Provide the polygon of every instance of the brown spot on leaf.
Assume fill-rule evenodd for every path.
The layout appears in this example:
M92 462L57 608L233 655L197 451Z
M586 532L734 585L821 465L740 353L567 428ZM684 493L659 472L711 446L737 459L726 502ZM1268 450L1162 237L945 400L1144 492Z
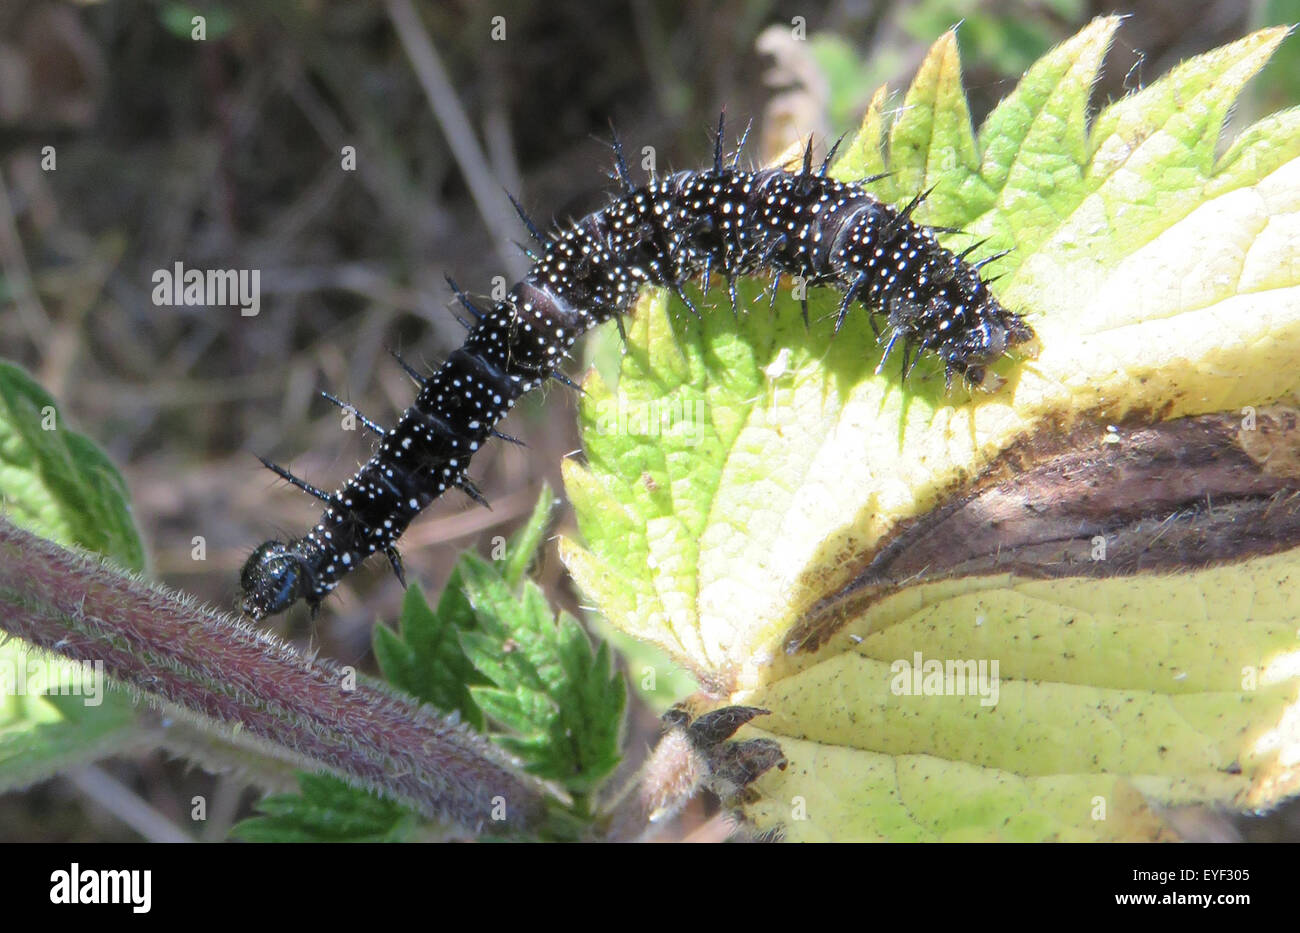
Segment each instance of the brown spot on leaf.
M1286 550L1300 544L1300 414L1291 408L1271 407L1248 413L1226 412L1150 424L1108 425L1090 421L1059 431L1048 425L1008 448L971 486L955 492L928 513L901 525L878 549L857 559L862 568L848 584L818 601L786 638L787 653L814 651L833 633L880 598L916 583L937 579L1011 572L1024 577L1119 576L1204 568Z

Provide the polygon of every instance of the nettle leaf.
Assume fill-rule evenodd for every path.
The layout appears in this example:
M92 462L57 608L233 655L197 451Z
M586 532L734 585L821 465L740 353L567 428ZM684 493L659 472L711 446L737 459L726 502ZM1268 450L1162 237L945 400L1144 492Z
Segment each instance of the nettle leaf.
M91 440L69 428L53 399L20 368L0 361L0 502L11 522L57 542L76 545L109 558L125 569L139 571L145 567L144 551L130 511L129 494L122 476Z
M435 610L431 610L417 585L407 591L398 632L376 626L373 646L386 680L447 712L456 711L475 728L484 731L487 719L506 730L491 737L520 759L531 773L561 782L575 797L575 813L553 812L547 832L566 838L585 824L585 800L617 766L626 691L621 675L615 673L611 649L603 643L594 651L580 623L564 612L556 619L539 587L523 578L546 533L556 500L551 488L544 486L530 518L490 563L471 553L461 555Z
M405 593L397 631L378 624L373 631L373 649L385 681L448 714L456 713L475 730L486 731L486 714L520 733L531 733L533 726L554 716L553 702L543 693L529 693L529 686L547 690L550 685L530 676L527 687L516 687L522 703L538 707L528 719L521 718L513 705L502 703L488 685L514 682L512 670L481 650L480 616L469 596L491 587L508 625L517 620L511 611L515 591L544 535L554 503L553 491L543 486L536 508L522 529L510 540L500 560L490 565L471 553L462 555L450 575L435 608L431 608L419 584L412 583ZM414 812L329 776L300 775L301 793L269 797L257 805L264 815L236 825L233 835L251 841L402 841L420 821ZM547 736L526 735L523 740L512 736L510 741L525 743L536 758L545 757ZM503 615L486 617L495 633ZM541 598L533 587L529 594Z
M130 512L129 495L121 475L91 440L69 428L55 401L20 368L0 361L0 508L13 523L64 545L75 545L98 553L125 568L139 571L145 567L144 550ZM0 790L31 784L71 765L123 750L133 737L136 718L130 698L118 692L86 692L83 667L57 657L40 655L16 638L0 644Z
M485 726L484 714L471 691L471 686L488 684L461 647L461 634L477 625L475 611L466 594L464 576L469 561L478 560L467 554L461 557L449 577L435 609L430 608L421 588L415 583L406 591L397 632L382 625L374 627L373 648L385 680L448 714L457 710L465 721L481 732ZM556 501L550 486L544 484L533 512L522 528L505 544L499 578L510 587L518 586L540 547Z
M258 802L257 809L262 815L243 820L232 828L230 836L250 842L398 842L406 840L418 823L417 816L409 809L328 775L299 774L300 794L271 795Z
M1222 125L1244 85L1287 34L1270 28L1193 60L1088 118L1088 95L1119 18L1101 18L1035 63L976 133L970 125L953 34L937 41L897 111L880 90L834 174L848 180L890 171L871 190L896 205L933 186L917 217L926 223L965 230L941 236L955 250L988 237L971 259L1013 248L995 267L997 297L1030 320L1042 343L1036 358L1003 360L997 393L946 392L940 364L924 359L905 383L895 360L876 376L882 351L862 313L833 338L834 290L810 290L813 325L805 334L797 301L781 294L771 315L755 281L743 290L748 313L733 321L724 291L695 300L712 309L699 322L654 291L641 300L615 392L593 373L580 407L587 461L565 463L565 482L585 543L562 542L567 566L614 626L669 653L715 700L771 710L739 734L777 739L791 764L765 774L744 813L761 829L780 826L788 839L1154 839L1170 837L1166 807L1199 803L1261 810L1296 792L1300 778L1299 537L1288 532L1219 558L1215 513L1240 507L1247 476L1279 483L1278 504L1300 480L1300 419L1283 406L1255 428L1256 413L1300 397L1300 110L1268 116L1221 145ZM1170 506L1164 518L1101 537L1100 552L1062 561L1064 547L1025 566L998 562L1000 535L1060 506L1054 496L989 513L917 545L907 536L998 481L1016 482L1047 447L1116 467L1084 490L1060 472L1058 488L1084 499L1119 487L1129 460L1200 418L1208 440L1174 443L1152 474L1161 483L1239 483L1232 496ZM882 561L988 543L988 560L941 569L922 562L904 576L875 576ZM998 694L959 694L926 664L996 662ZM1184 547L1148 570L1141 555L1185 527ZM1290 519L1264 515L1232 527L1254 530ZM1064 516L1062 542L1083 518Z
M398 632L378 624L373 631L373 649L384 679L445 713L459 712L463 720L479 731L484 729L484 714L472 696L470 685L485 682L462 650L459 639L462 631L474 624L474 613L463 591L463 564L458 563L449 578L435 610L430 608L420 586L414 583L408 588L404 597Z
M471 687L472 696L489 718L506 727L510 733L493 736L504 747L521 758L531 773L561 782L572 794L583 796L592 793L619 762L619 743L626 691L622 676L614 671L610 648L602 642L594 652L581 625L564 611L556 619L539 587L526 581L519 596L494 568L474 557L462 558L463 582L477 615L478 627L460 636L467 656L492 685Z

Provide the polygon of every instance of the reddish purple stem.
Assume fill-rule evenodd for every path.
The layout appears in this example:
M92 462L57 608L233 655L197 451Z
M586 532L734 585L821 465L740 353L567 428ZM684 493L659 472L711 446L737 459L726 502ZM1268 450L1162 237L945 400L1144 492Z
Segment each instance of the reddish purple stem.
M102 661L108 677L157 701L178 706L231 730L247 732L270 744L275 752L318 770L326 770L408 804L426 814L478 831L520 831L537 824L545 811L545 786L524 774L485 739L367 678L357 678L354 689L345 689L348 672L328 660L307 658L288 645L242 620L216 613L149 583L22 530L0 517L0 628L33 645L77 661Z

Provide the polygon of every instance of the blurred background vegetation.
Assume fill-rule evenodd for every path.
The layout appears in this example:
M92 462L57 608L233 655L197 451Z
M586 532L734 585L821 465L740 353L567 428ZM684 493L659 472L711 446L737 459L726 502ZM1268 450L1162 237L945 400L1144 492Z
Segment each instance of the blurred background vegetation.
M299 535L316 517L314 503L273 479L253 455L268 455L330 489L370 454L369 441L340 429L340 414L316 395L326 388L386 425L412 400L412 386L384 350L398 347L415 364L438 362L461 341L443 275L474 291L489 291L494 276L516 279L520 258L506 240L524 235L507 217L506 187L543 223L579 216L603 203L611 119L634 154L653 144L659 169L700 166L711 153L710 131L724 105L735 133L754 119L753 160L770 157L802 135L834 136L854 126L874 88L886 82L900 95L930 43L955 22L977 123L1037 57L1099 13L1129 12L1095 94L1098 106L1142 86L1186 56L1223 44L1260 25L1300 21L1300 1L1072 0L832 0L698 0L425 2L336 0L84 1L7 0L0 9L0 355L30 368L79 429L97 439L125 472L157 577L219 606L232 607L238 568L251 547L276 533ZM527 516L543 480L560 490L559 462L578 447L571 393L554 387L527 400L503 427L530 447L493 444L476 458L473 473L495 508L488 512L449 496L403 538L408 574L436 593L461 549L485 548ZM302 614L270 621L280 633L346 662L369 667L370 626L397 613L400 589L378 565L352 575L314 626ZM217 800L205 836L217 839L254 798L243 785L152 753L112 760L105 769L182 827L196 792ZM68 781L0 796L0 840L132 839L134 833ZM180 262L188 268L261 270L261 314L243 318L234 307L155 307L152 274ZM1251 87L1235 118L1242 121L1300 101L1300 42L1292 39ZM1265 840L1300 836L1294 807L1267 819L1210 825L1207 832ZM537 568L557 605L578 608L553 552ZM633 713L634 749L650 741L655 714L643 705ZM411 59L428 41L438 78L422 81ZM191 559L194 535L207 541L206 561ZM356 148L356 171L340 170L346 146ZM54 146L56 171L40 165L46 146ZM195 15L204 16L206 39L193 39ZM583 352L601 354L598 337Z

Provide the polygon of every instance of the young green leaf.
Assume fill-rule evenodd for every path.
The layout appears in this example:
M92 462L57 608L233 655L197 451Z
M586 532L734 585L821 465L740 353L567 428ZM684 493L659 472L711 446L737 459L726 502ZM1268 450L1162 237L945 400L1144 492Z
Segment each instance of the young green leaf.
M373 636L373 650L386 680L445 712L458 711L466 722L481 732L484 727L484 717L469 687L488 683L464 654L460 644L460 633L476 626L475 612L465 594L464 577L465 561L474 559L466 554L454 568L439 599L436 611L431 609L418 583L407 589L397 631L376 625ZM502 579L510 587L518 586L541 542L554 505L554 494L545 484L527 524L507 543L504 563L500 565Z
M300 774L299 779L301 793L267 796L256 806L262 815L242 820L231 829L232 837L250 842L403 842L419 822L416 814L396 803L350 785L340 779L326 775Z
M462 565L466 590L477 614L479 627L460 636L468 658L493 685L472 687L473 696L488 717L504 725L512 734L496 736L501 745L523 759L530 773L558 781L576 795L590 795L619 761L619 741L626 691L621 675L614 673L610 649L603 643L593 652L588 638L577 621L562 611L556 619L539 588L527 581L520 598L493 568L476 559L466 559Z
M473 611L463 592L461 565L451 575L435 610L430 608L420 586L414 583L406 590L397 633L383 625L376 625L373 632L373 649L385 680L446 713L459 712L464 721L481 732L484 725L483 714L470 692L471 685L483 682L459 645L460 631L474 624Z

